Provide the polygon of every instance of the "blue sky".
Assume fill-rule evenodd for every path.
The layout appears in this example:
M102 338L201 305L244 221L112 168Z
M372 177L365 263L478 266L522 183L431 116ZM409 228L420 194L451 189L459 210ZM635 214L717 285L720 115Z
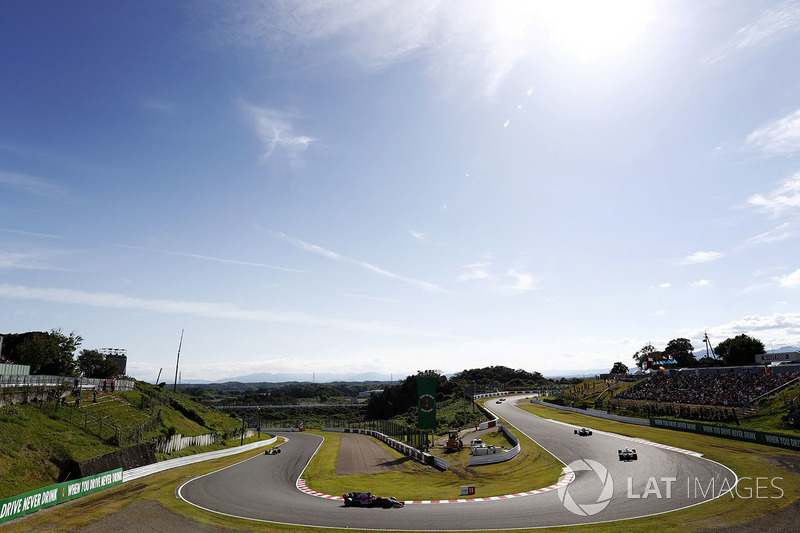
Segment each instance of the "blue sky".
M457 370L499 364L544 373L610 368L614 361L626 362L648 341L661 350L671 338L686 337L700 350L705 330L714 344L742 332L760 338L768 349L800 343L800 67L800 2L505 2L460 1L130 2L32 0L0 3L0 333L58 329L84 336L83 348L126 348L130 375L152 382L161 368L171 378L182 329L181 381L221 378L259 372L312 374L376 372L397 378L422 369Z

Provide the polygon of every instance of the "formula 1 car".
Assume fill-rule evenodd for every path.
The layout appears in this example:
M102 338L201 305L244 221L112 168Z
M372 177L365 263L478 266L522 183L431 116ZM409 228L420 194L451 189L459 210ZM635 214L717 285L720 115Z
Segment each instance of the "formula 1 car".
M592 435L592 431L586 428L579 428L581 429L576 429L574 430L574 434L576 434L580 436L590 436Z
M619 461L634 461L638 459L638 456L636 450L631 448L626 448L618 450Z
M269 449L264 452L265 455L273 455L281 453L281 449L279 447L275 447Z
M406 502L400 501L393 497L380 497L373 495L369 492L349 492L343 496L345 507L371 507L394 508L403 508Z

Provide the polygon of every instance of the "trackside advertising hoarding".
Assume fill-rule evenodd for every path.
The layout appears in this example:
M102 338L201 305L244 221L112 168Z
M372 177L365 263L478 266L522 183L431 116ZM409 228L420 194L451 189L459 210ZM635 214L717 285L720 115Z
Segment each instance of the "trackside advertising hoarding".
M418 429L436 429L437 425L436 420L436 377L417 377L418 401Z
M800 451L800 437L785 434L771 433L735 427L689 421L658 418L650 418L651 427L656 427L684 431L713 436L779 447Z
M123 470L120 468L100 474L50 486L0 501L0 523L15 519L30 513L104 489L122 483L123 475Z

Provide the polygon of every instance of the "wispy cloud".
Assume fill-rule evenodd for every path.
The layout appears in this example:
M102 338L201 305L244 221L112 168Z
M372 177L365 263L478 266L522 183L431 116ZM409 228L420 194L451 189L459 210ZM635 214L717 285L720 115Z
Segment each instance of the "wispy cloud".
M515 281L510 288L514 290L523 291L537 290L539 288L534 285L536 278L532 275L527 273L519 272L513 269L509 269L506 275L516 280Z
M721 325L690 330L683 330L681 333L688 338L702 338L706 329L715 344L725 339L741 334L752 335L760 331L761 337L767 334L772 338L796 338L800 333L800 312L793 313L777 313L770 315L750 315ZM761 338L766 343L769 339Z
M357 68L370 72L416 58L426 61L431 78L442 84L491 97L516 66L548 43L542 28L552 22L554 9L544 3L501 0L494 2L471 0L456 2L449 0L300 1L279 2L259 1L224 3L215 17L214 37L222 44L264 49L272 59L276 52L293 67L317 68L335 64L339 68ZM555 10L564 18L576 18L576 10ZM626 4L607 2L614 4L613 9L620 11Z
M67 289L42 288L5 284L0 284L0 298L16 300L26 300L114 309L147 311L166 314L176 314L211 318L252 321L270 323L293 324L318 327L326 327L430 337L443 337L439 334L415 330L383 323L324 318L303 313L245 309L226 303L166 300L150 300L113 293L98 293Z
M139 100L140 106L146 110L169 114L174 112L176 109L176 104L173 102L161 99L153 98L143 98Z
M800 288L800 268L792 273L782 277L780 280L780 284L782 287L793 288Z
M283 158L298 163L300 154L308 148L316 139L310 136L295 134L291 114L272 109L251 105L242 101L241 107L246 117L253 127L257 136L264 145L264 152L259 159L263 162L274 157Z
M739 29L735 35L709 58L709 62L719 61L734 52L759 47L765 47L775 43L800 29L800 6L794 0L790 0L781 3L759 14L757 20Z
M704 287L710 285L711 282L707 280L703 279L689 283L691 284L688 284L692 287L697 287L695 288Z
M787 210L800 207L800 173L796 173L790 178L786 180L776 189L765 195L757 194L748 199L749 204L763 210L770 212L773 216L777 216Z
M67 270L53 263L53 252L20 253L18 252L0 251L0 270L14 269L29 270L63 271Z
M746 139L746 144L770 154L791 154L800 151L800 110L798 110L785 117L767 124L755 130Z
M21 174L4 172L0 171L0 186L4 185L15 189L41 197L52 198L63 197L66 193L65 189L54 183L37 177Z
M222 258L191 253L172 251L122 244L117 244L118 247L137 250L167 254L215 262L238 265L258 267L290 272L305 273L305 270L283 267L267 264Z
M409 233L417 240L423 242L427 242L427 237L426 233L418 231L413 230L409 230Z
M691 254L686 257L681 263L685 265L694 264L706 263L714 261L720 259L725 255L723 253L714 251L699 251Z
M663 289L671 288L672 286L673 285L669 282L666 282L659 284L659 287Z
M22 235L34 237L55 239L59 239L63 236L41 233L5 228L0 228L0 232L12 233Z
M768 231L749 238L745 241L745 245L753 245L776 242L786 240L792 236L791 232L786 230L790 227L790 223L784 223Z
M281 232L277 232L269 230L265 230L271 235L295 246L303 250L323 256L333 260L353 264L377 274L388 278L393 279L430 291L436 291L441 290L439 286L435 284L406 277L392 272L367 262L347 257L336 252L328 250L323 247L289 236Z

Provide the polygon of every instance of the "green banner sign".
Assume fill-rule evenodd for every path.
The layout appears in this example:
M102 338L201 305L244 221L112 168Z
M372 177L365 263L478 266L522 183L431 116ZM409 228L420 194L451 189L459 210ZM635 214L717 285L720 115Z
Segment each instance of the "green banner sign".
M123 469L117 469L104 473L46 487L0 501L0 523L8 521L36 511L122 483L123 475Z
M650 418L650 427L656 427L684 431L761 444L780 447L800 451L800 437L784 434L772 433L736 427L712 424L700 422L678 420L658 418Z
M436 429L436 377L417 377L418 401L418 429Z

